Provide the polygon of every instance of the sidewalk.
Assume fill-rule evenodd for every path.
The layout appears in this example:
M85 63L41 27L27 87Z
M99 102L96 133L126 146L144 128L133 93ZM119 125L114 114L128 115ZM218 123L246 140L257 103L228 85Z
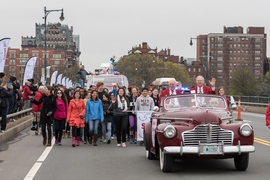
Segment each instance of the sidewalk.
M25 129L31 126L32 125L33 117L32 115L28 115L28 116L23 117L19 119L14 122L10 122L7 124L7 128L5 132L4 133L0 133L0 144L7 141L8 140L14 137L20 132Z

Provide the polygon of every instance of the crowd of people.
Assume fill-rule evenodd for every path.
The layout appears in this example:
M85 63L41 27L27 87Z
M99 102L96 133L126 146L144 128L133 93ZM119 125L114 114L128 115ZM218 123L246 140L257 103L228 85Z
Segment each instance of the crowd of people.
M13 113L22 109L32 108L33 115L35 116L34 121L38 121L38 126L35 130L36 135L42 134L42 145L52 146L52 137L55 136L55 144L62 145L62 138L71 138L71 145L74 147L79 146L81 142L85 144L88 143L97 146L98 140L109 145L116 135L117 147L126 147L128 142L131 144L137 144L137 122L136 113L139 111L152 111L155 106L160 106L160 99L164 96L186 94L181 89L181 82L176 82L173 78L169 81L167 89L158 89L151 85L147 88L143 88L141 91L136 87L119 87L118 83L113 83L113 87L111 91L104 87L103 82L99 82L95 85L91 85L89 89L82 87L77 87L73 89L68 89L61 85L51 86L44 86L41 84L33 84L33 80L29 79L21 88L15 77L10 77L10 81L4 86L3 74L0 74L0 111L2 119L1 124L1 129L3 133L6 128L6 121L5 116L9 113ZM214 77L209 83L211 87L205 86L204 78L201 76L196 77L196 86L190 89L190 93L216 94L215 83ZM220 87L216 92L226 98L229 108L229 100L225 95L224 88ZM84 71L84 75L88 74Z

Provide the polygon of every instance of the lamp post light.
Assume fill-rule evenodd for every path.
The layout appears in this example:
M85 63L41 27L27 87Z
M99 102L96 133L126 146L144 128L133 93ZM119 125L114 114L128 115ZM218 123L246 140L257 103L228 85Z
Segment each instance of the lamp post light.
M199 57L203 57L202 63L204 68L204 76L205 80L208 79L208 73L207 73L209 69L208 64L209 64L208 61L210 56L206 55L208 56L201 56ZM189 45L192 46L193 44L192 39L198 40L199 39L207 39L205 38L192 38L191 36Z
M46 40L47 28L46 26L47 22L47 16L48 16L50 12L57 12L61 11L61 15L59 19L62 21L64 20L64 18L63 7L62 9L48 10L46 9L46 5L44 8L44 18L43 16L44 22L44 28L45 26L44 31L44 76L45 86L47 82L46 80L47 78L47 73L46 69L47 65L47 52L46 54L47 46L47 38Z
M163 58L163 76L161 77L164 77L164 70L165 68L164 61L167 61L168 59L167 55L166 57Z

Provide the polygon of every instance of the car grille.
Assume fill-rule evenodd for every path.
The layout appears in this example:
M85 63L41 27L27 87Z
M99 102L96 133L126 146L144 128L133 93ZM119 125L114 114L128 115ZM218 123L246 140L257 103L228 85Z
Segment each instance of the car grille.
M195 145L199 145L199 143L203 144L204 143L208 144L211 143L220 143L221 145L222 141L224 145L232 145L233 137L233 132L229 130L225 130L220 128L220 126L216 125L208 124L204 124L206 125L201 125L197 126L193 129L188 131L183 132L182 135L184 145L195 146Z

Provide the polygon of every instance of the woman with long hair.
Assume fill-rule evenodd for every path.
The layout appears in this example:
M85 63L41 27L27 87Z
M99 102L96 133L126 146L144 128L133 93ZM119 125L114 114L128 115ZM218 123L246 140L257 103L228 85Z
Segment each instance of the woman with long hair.
M46 86L44 90L44 94L43 96L39 101L33 100L33 103L38 105L42 103L43 101L43 105L41 111L40 118L40 122L43 138L43 145L51 146L52 135L52 131L53 115L56 109L55 97L53 93L54 88L51 86ZM47 140L46 126L47 126L48 138Z
M56 110L54 114L54 119L55 137L55 144L57 144L61 146L62 133L64 128L67 116L68 108L68 101L65 94L62 90L61 91L60 89L55 92L57 98L56 99Z
M89 123L89 143L92 144L92 139L93 141L93 145L96 146L97 146L98 130L98 128L99 122L103 122L104 121L104 117L102 103L100 99L98 97L98 92L95 90L94 90L90 99L87 101L86 106L86 122Z
M115 128L116 130L114 121L114 117L112 114L111 119L112 119L111 122L111 138L113 141L114 138L115 130ZM115 97L113 92L110 92L109 94L109 98L110 106L112 103L112 101L115 101Z
M228 110L229 111L232 113L232 111L230 107L230 99L225 95L225 91L223 86L219 86L221 87L218 87L217 91L216 91L218 95L220 95L225 99L227 104Z
M114 120L115 120L117 139L117 147L123 146L121 147L126 147L126 134L127 130L128 116L127 111L129 107L129 102L124 88L119 88L117 94L116 99L114 100L112 100L112 104L110 108L113 112Z
M81 145L80 144L80 128L84 127L84 122L85 122L84 118L85 114L85 104L83 99L81 99L80 91L76 90L74 93L74 99L71 100L68 108L67 121L72 129L72 145L73 147Z
M154 88L152 91L152 96L151 97L153 98L155 106L159 106L159 98L160 100L158 89Z

